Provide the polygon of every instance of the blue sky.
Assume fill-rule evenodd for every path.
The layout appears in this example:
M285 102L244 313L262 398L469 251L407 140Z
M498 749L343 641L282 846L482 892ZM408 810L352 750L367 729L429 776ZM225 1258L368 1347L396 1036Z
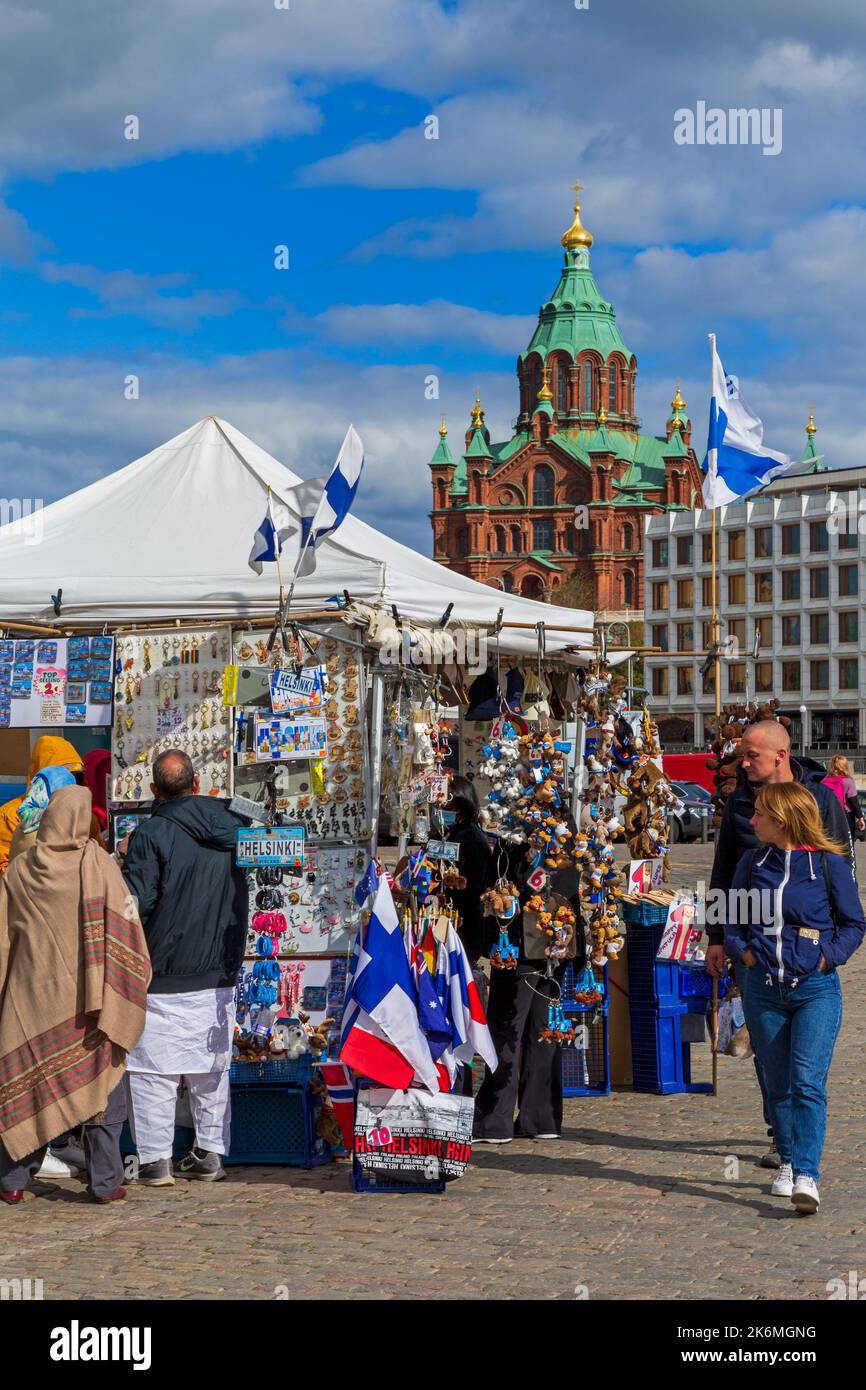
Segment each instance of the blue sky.
M637 407L649 432L661 432L677 375L701 433L706 409L706 332L716 330L727 369L737 371L774 447L800 453L808 405L814 405L821 447L832 465L859 462L864 412L860 382L866 290L862 267L866 162L861 136L866 79L864 6L844 0L822 10L800 0L733 1L718 15L668 0L595 0L582 12L569 0L294 0L280 13L271 0L155 0L137 11L93 0L75 5L0 2L0 313L0 494L57 497L131 460L210 412L223 415L304 476L329 464L351 418L368 446L360 515L430 553L428 461L442 410L457 442L479 383L494 437L507 438L516 409L514 361L557 278L574 177L582 178L584 219L596 237L592 266L639 364ZM697 103L782 109L783 151L675 145L674 110ZM132 112L140 121L140 140L123 140L123 120ZM123 400L126 374L140 375L141 399ZM274 245L289 245L291 269L274 270ZM424 140L424 119L437 114L440 139ZM439 377L439 400L424 399L425 378Z

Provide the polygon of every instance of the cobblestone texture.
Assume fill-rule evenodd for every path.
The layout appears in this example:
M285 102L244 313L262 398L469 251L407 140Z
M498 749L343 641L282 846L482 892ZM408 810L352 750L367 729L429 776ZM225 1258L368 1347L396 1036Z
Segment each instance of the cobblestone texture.
M271 1299L283 1284L293 1298L573 1298L585 1287L590 1299L827 1299L827 1280L866 1270L864 1237L866 1144L862 1056L866 947L844 971L846 1014L831 1075L829 1126L821 1213L813 1219L800 1219L786 1201L768 1197L771 1174L757 1166L765 1145L757 1085L751 1062L720 1059L720 1095L659 1097L622 1091L605 1098L566 1101L563 1139L476 1149L467 1176L441 1196L353 1196L346 1167L334 1165L309 1172L283 1168L237 1168L219 1185L178 1182L174 1189L130 1189L127 1201L101 1209L86 1202L80 1182L37 1183L18 1208L0 1208L0 1276L43 1278L45 1298ZM711 846L675 850L675 877L693 883L711 858ZM693 1048L695 1079L709 1078L709 1048ZM729 1177L731 1156L738 1161L738 1177Z

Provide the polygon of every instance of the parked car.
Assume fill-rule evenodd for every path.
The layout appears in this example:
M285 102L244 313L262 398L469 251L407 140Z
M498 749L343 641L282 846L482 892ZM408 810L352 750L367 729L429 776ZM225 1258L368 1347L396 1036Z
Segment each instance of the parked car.
M708 838L713 832L713 798L705 788L694 782L679 782L673 781L671 785L682 803L682 809L673 810L669 817L669 843L702 839L704 823L706 824Z

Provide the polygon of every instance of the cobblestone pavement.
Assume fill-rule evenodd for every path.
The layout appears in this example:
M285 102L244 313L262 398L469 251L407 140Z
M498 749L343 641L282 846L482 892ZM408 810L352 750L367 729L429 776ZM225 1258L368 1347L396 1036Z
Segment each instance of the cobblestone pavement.
M827 1299L827 1281L856 1269L865 1276L866 1142L862 1056L866 947L844 971L846 1014L832 1072L822 1211L816 1218L800 1219L786 1201L768 1197L770 1174L756 1166L765 1141L752 1063L720 1058L720 1095L659 1097L622 1091L605 1098L566 1101L563 1140L477 1148L467 1175L441 1196L353 1196L346 1169L335 1165L310 1172L271 1168L234 1169L220 1185L178 1182L174 1189L130 1189L127 1201L101 1209L85 1202L78 1181L38 1185L19 1207L0 1209L0 1277L43 1278L45 1298L269 1299L284 1285L292 1298L573 1298L581 1285L591 1299ZM693 883L711 859L712 847L677 847L673 854L675 877ZM696 1080L709 1076L709 1048L694 1048L703 1059L695 1069Z

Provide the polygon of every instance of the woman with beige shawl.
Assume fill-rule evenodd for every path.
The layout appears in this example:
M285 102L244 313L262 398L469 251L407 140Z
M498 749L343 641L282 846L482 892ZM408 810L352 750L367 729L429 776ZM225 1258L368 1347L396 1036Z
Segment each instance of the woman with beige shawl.
M91 795L85 787L66 786L54 793L43 813L34 847L16 858L0 884L0 1199L19 1202L24 1187L40 1166L48 1142L64 1131L83 1123L90 1195L99 1203L125 1196L118 1137L125 1114L123 1078L127 1054L143 1031L150 964L143 931L134 905L115 861L90 837Z

